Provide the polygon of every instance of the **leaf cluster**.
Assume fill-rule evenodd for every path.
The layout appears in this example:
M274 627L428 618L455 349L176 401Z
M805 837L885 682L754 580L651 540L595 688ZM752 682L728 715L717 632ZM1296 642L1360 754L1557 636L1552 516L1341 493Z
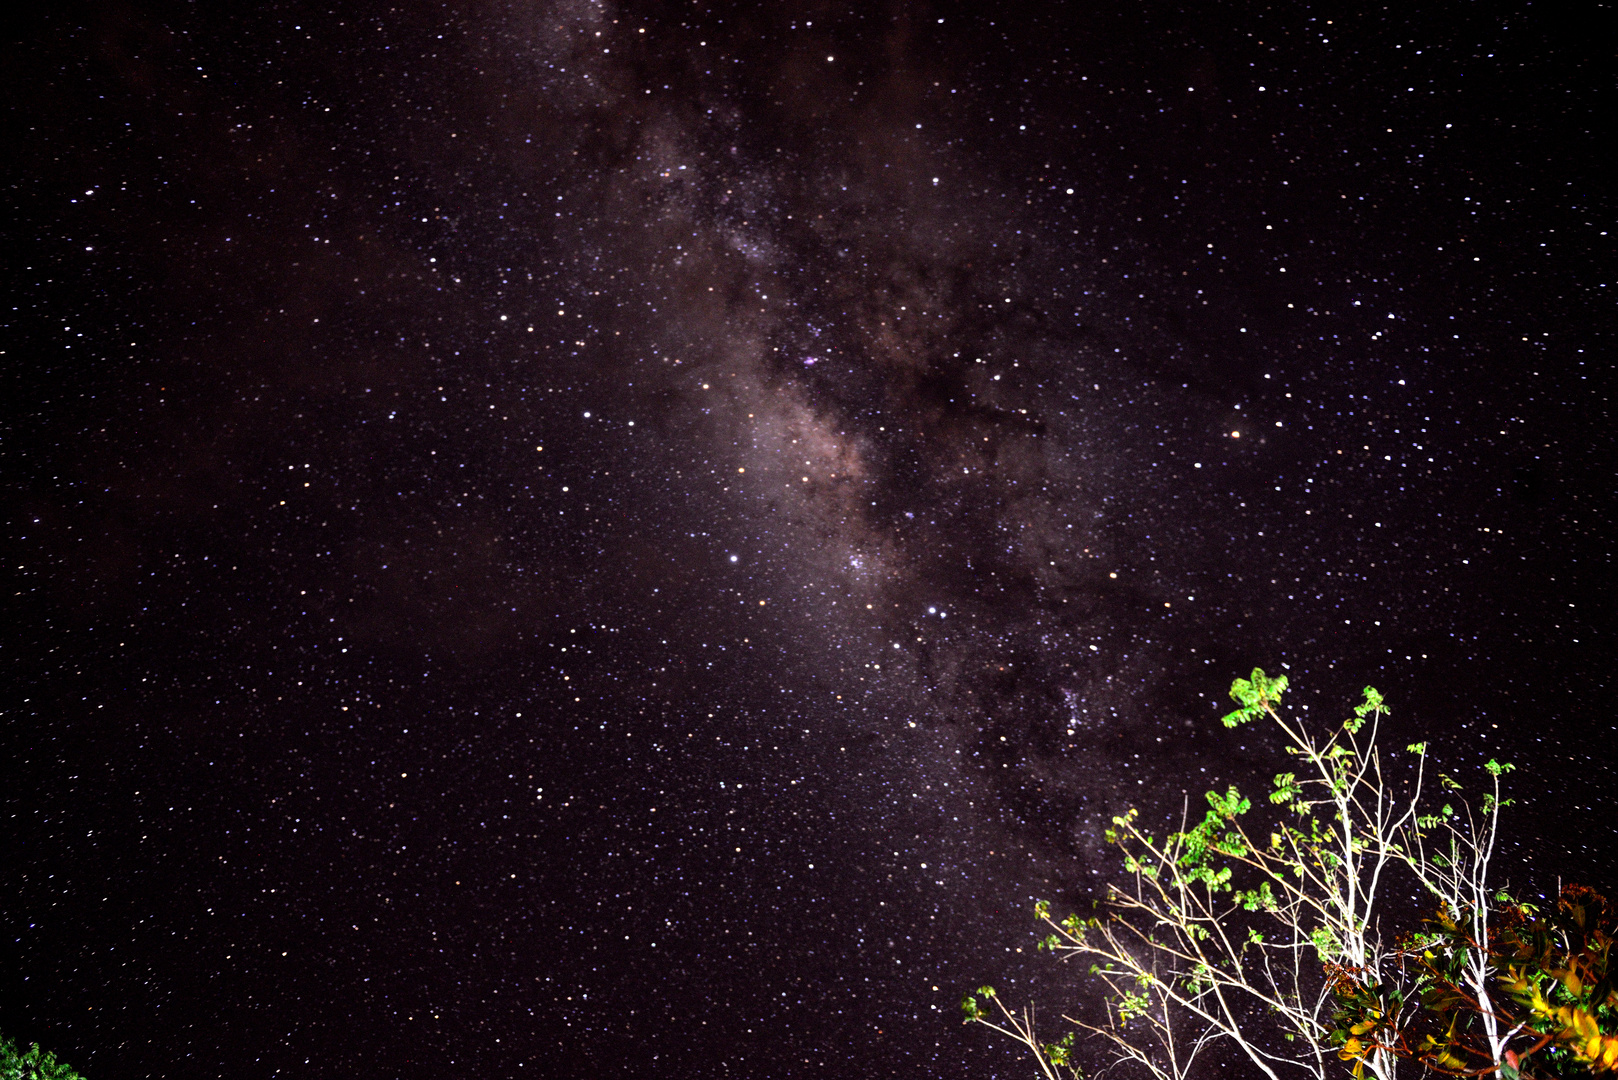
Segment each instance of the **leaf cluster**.
M1401 955L1417 977L1422 1010L1414 1023L1395 1031L1381 1022L1380 991L1344 971L1338 976L1335 1038L1345 1059L1360 1059L1368 1045L1386 1045L1400 1058L1419 1062L1440 1075L1469 1076L1497 1069L1506 1080L1536 1077L1581 1077L1618 1072L1618 972L1611 964L1614 940L1618 937L1618 908L1600 894L1582 885L1567 885L1551 907L1543 910L1500 893L1487 942L1477 941L1471 929L1478 923L1466 913L1458 919L1442 908L1425 920L1426 931L1408 938ZM1485 1036L1485 1017L1508 1034L1506 1051L1500 1054ZM1481 994L1468 968L1476 956L1486 957L1489 979Z
M53 1052L41 1050L38 1044L31 1044L27 1051L20 1050L15 1042L0 1034L0 1080L85 1080L82 1076L69 1066L59 1061Z

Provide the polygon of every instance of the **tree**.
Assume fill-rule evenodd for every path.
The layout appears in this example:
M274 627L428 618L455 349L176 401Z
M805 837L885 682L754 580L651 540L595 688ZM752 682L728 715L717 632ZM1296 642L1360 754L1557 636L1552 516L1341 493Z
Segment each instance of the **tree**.
M52 1052L41 1050L38 1044L32 1044L28 1051L19 1051L15 1043L4 1035L0 1035L0 1080L84 1080L76 1071L64 1063L59 1062Z
M1093 911L1055 920L1044 902L1035 908L1048 933L1041 946L1064 959L1083 958L1105 992L1100 1015L1067 1020L1100 1039L1111 1059L1163 1080L1184 1080L1198 1055L1217 1043L1248 1061L1256 1074L1272 1078L1350 1073L1391 1080L1414 1047L1398 1037L1417 1024L1431 980L1412 960L1411 939L1382 934L1383 918L1414 920L1415 910L1387 911L1388 902L1428 892L1473 930L1448 944L1465 980L1486 997L1495 969L1488 955L1486 887L1499 810L1498 779L1511 767L1489 763L1496 787L1478 815L1446 805L1436 816L1421 815L1427 746L1415 743L1402 783L1388 774L1377 739L1388 708L1379 692L1368 687L1350 719L1320 734L1280 710L1288 680L1257 671L1231 685L1238 708L1222 719L1228 729L1263 719L1277 726L1287 741L1290 769L1275 775L1263 826L1248 823L1253 806L1235 787L1207 794L1208 811L1193 825L1187 810L1178 829L1160 840L1141 825L1135 809L1115 818L1107 837L1123 854L1126 881L1114 884ZM988 1023L1030 1047L1047 1076L1081 1076L1068 1040L1042 1045L1034 1035L1031 1011L1018 1018L984 988L963 1002L968 1021ZM1489 1044L1496 1063L1508 1048L1496 1029ZM978 1002L980 997L999 1008L1000 1023Z
M1519 900L1490 883L1489 865L1495 850L1499 811L1513 800L1501 798L1500 781L1514 767L1491 760L1484 764L1489 786L1475 809L1457 797L1432 814L1422 815L1399 839L1404 861L1437 905L1420 931L1407 935L1396 955L1404 979L1392 988L1344 966L1326 965L1337 1004L1333 1037L1341 1056L1359 1065L1378 1054L1416 1063L1435 1074L1455 1076L1497 1075L1503 1079L1589 1075L1618 1070L1618 995L1607 959L1618 931L1618 912L1601 894L1581 885L1567 885L1548 910ZM1412 984L1419 992L1420 1009L1413 1013L1389 1008L1386 1000ZM1444 791L1458 797L1462 785L1442 772L1438 778Z

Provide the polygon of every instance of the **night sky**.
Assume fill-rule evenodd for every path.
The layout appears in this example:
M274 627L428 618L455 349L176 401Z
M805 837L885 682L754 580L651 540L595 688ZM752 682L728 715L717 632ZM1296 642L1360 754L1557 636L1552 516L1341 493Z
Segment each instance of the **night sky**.
M0 745L0 1031L54 1048L92 1077L1028 1077L1030 1065L958 1013L963 990L993 981L1010 1000L1075 1001L1080 978L1033 953L1031 901L1082 902L1118 871L1099 831L1130 804L1159 820L1216 784L1265 785L1281 755L1267 734L1217 725L1231 679L1257 665L1290 675L1294 706L1332 723L1370 682L1393 704L1392 745L1430 737L1438 765L1470 785L1488 756L1516 761L1501 878L1526 891L1615 882L1612 506L1611 57L1590 26L1559 31L1550 5L604 3L35 5L5 36L3 458L6 593Z

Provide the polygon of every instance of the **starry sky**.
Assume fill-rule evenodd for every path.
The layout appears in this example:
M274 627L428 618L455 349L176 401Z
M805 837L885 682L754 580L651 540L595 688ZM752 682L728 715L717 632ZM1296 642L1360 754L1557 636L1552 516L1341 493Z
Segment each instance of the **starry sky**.
M1290 675L1295 708L1328 723L1370 682L1391 700L1395 743L1429 737L1439 763L1467 783L1491 755L1517 762L1501 873L1524 890L1614 882L1611 591L1611 191L1596 136L1612 102L1600 47L1530 4L647 3L473 0L458 4L89 4L15 16L6 38L3 467L7 595L0 761L0 1030L53 1047L92 1077L1026 1077L1028 1064L958 1016L960 993L983 982L1057 1006L1083 990L1032 950L1030 902L1081 903L1117 870L1102 824L1131 804L1163 820L1216 783L1264 784L1280 750L1263 732L1218 727L1230 679L1258 664Z

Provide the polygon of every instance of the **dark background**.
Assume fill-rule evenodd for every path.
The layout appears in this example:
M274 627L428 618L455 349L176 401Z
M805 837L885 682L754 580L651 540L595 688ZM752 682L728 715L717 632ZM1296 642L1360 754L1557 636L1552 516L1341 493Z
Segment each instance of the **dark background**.
M962 991L990 980L1010 999L1073 1003L1075 979L1029 949L1033 898L1078 903L1117 868L1098 830L1129 804L1161 817L1216 783L1264 784L1279 759L1273 739L1213 723L1231 678L1258 663L1291 676L1297 705L1330 722L1371 682L1392 702L1395 747L1418 737L1468 786L1491 755L1517 762L1499 877L1527 893L1614 879L1611 530L1609 49L1588 24L1543 5L599 4L55 5L8 24L5 83L4 562L0 1030L56 1049L91 1077L1027 1076L1031 1067L957 1014Z

